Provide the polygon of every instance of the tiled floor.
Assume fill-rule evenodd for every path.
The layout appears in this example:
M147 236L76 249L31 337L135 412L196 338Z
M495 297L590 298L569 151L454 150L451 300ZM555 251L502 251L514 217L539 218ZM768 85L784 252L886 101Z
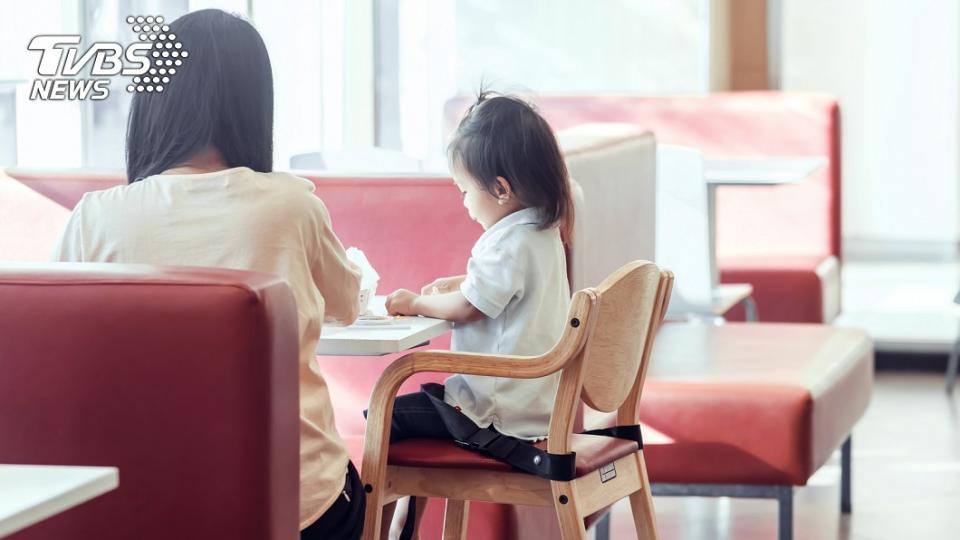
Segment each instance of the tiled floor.
M853 437L853 515L841 517L839 511L839 456L823 467L806 487L796 489L794 505L795 521L794 533L797 540L846 539L864 540L887 539L960 539L960 397L948 398L942 389L943 375L933 374L881 372L877 374L873 399L865 416L855 429ZM723 539L764 540L776 538L776 505L774 501L683 498L654 498L662 538L690 540ZM611 539L635 538L628 506L620 502L613 515Z

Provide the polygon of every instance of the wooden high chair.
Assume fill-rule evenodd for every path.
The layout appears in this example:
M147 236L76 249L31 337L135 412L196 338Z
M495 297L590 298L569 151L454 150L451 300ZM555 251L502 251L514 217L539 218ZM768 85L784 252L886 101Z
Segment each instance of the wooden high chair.
M666 307L674 276L649 262L636 261L621 267L595 288L582 289L573 296L566 329L554 348L541 356L529 357L434 351L415 352L402 357L385 370L374 389L369 410L361 478L367 492L364 539L380 539L382 509L403 496L446 498L444 539L465 539L469 500L555 507L564 539L586 539L584 518L629 495L638 538L658 539L651 496L641 444L629 439L574 433L574 422L581 400L597 411L616 412L619 426L637 424L638 406L654 336ZM537 444L552 454L575 454L575 473L570 481L549 480L522 471L450 441L423 439L406 440L389 445L390 422L395 396L402 382L417 372L441 372L519 378L539 378L560 371L561 377L546 441Z

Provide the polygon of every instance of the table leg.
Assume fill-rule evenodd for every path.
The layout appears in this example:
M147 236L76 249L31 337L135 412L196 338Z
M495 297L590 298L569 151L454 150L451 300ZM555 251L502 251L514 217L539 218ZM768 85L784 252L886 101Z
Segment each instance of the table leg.
M745 320L748 322L754 322L758 321L758 309L755 300L751 295L743 300L745 315Z

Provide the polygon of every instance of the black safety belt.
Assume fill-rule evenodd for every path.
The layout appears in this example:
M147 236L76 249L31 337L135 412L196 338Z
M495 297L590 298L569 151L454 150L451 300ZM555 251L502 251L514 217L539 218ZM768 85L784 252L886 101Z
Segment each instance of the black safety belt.
M422 391L429 396L445 425L457 444L495 459L522 471L545 479L559 481L569 481L575 478L575 452L564 454L556 454L550 453L528 441L499 433L494 427L481 428L468 417L443 401L443 384L431 383L422 386ZM641 450L643 446L639 424L590 430L582 434L611 437L635 441Z

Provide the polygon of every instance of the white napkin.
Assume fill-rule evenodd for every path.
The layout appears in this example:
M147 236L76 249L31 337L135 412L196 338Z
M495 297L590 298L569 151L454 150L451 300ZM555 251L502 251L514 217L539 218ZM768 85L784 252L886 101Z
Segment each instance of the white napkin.
M365 314L369 313L369 309L370 299L375 296L380 276L372 266L363 252L359 248L351 247L346 250L347 259L358 266L361 271L361 284L360 299L361 314Z

